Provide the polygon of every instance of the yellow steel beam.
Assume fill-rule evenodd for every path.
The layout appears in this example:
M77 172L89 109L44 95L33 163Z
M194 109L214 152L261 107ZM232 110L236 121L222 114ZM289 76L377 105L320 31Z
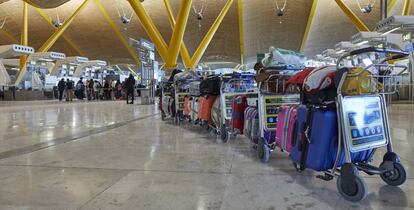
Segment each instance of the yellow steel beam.
M23 22L21 30L21 45L27 46L28 44L28 4L25 2L23 2ZM27 56L20 56L20 59L19 68L22 69L26 62L27 58Z
M62 38L77 52L80 56L85 56L85 53L81 51L79 47L67 36L64 34L62 34ZM53 25L52 20L44 13L42 9L35 7L34 7L35 9L38 13L45 21L55 29L57 29L55 25Z
M312 24L316 9L318 2L318 0L313 0L312 6L310 11L305 30L302 40L300 49L301 53L303 51L306 44L310 29Z
M404 7L402 13L403 16L408 16L410 15L411 5L411 0L405 0L404 5Z
M233 2L233 0L227 0L227 1L224 7L221 11L217 18L207 33L204 37L197 49L192 57L191 62L190 68L195 68L201 59L205 51L210 43L212 39L222 22L224 18L231 6Z
M166 43L161 34L147 13L139 0L128 0L135 13L136 13L143 27L154 44L158 52L163 60L166 61L168 60L168 48Z
M177 60L180 49L181 44L183 43L183 39L188 19L191 9L192 0L181 0L180 8L177 17L177 21L174 28L173 33L171 37L168 52L168 56L169 56L165 67L168 69L173 69L177 67Z
M370 31L368 27L364 24L348 6L341 1L343 0L335 0L335 1L338 5L348 17L357 28L360 31Z
M121 31L116 25L110 16L107 11L101 3L100 0L94 0L95 3L105 18L112 29L115 33L115 34L127 50L130 55L138 66L141 64L136 52L132 49L125 37L123 35Z
M70 25L73 21L86 6L89 2L89 0L84 0L83 2L69 18L64 22L62 26L59 27L45 43L39 48L38 52L47 52L59 38L63 33Z
M388 10L387 8L388 12L389 14L392 10L394 6L397 1L398 0L390 0L388 6Z
M189 67L191 62L191 58L189 54L188 50L184 42L184 40L181 44L180 53L182 58L183 64L185 67L185 68ZM170 25L173 31L174 30L176 23L171 7L170 1L168 0L164 0L164 3L166 7L170 24Z
M238 0L238 12L239 30L240 54L240 64L243 65L244 65L245 46L244 45L244 25L243 20L244 22L243 15L243 2L242 0Z

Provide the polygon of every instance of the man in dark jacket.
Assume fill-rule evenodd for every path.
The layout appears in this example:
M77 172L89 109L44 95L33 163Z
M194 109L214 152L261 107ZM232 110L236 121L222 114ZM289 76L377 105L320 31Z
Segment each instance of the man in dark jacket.
M59 101L62 101L63 96L66 86L66 84L63 78L58 82L59 99Z
M74 84L72 80L67 79L66 84L66 101L72 101L73 95L73 86Z
M130 74L128 78L127 78L125 83L126 93L126 100L127 104L132 104L134 103L134 94L135 84L135 80L132 74ZM129 96L133 97L132 98L132 102L130 103L129 102Z

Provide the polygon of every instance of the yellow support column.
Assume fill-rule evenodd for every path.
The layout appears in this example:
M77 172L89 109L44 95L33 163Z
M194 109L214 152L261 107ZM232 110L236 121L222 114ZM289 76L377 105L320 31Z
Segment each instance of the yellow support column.
M168 57L165 68L169 69L173 69L177 67L177 60L180 49L183 39L188 19L191 10L191 6L192 0L181 0L180 8L178 13L176 25L175 25L173 33L171 37L168 52Z
M195 68L201 59L205 51L210 43L212 39L222 22L233 2L233 0L227 0L227 2L217 18L207 33L204 37L199 46L192 57L191 62L190 68Z
M403 11L402 14L404 16L409 16L410 14L411 4L411 0L405 0L404 5Z
M41 46L37 52L47 52L54 44L73 21L82 10L86 6L89 1L90 0L84 0L84 1L69 18L64 22L62 26L58 28L46 42ZM21 81L26 72L25 64L20 70L17 76L15 83L15 85L18 85Z
M23 2L23 22L21 30L21 45L27 46L28 44L28 4L25 2ZM20 56L20 59L19 68L22 69L26 62L27 58L27 56Z
M139 1L140 0L128 0L135 13L136 13L143 27L154 44L158 52L163 60L166 61L168 60L168 48L166 43L161 34L158 30L148 14L147 13L142 5Z
M191 62L191 58L189 54L188 50L184 42L184 40L181 44L180 52L184 66L185 66L185 68L189 67ZM164 0L164 3L166 7L170 24L170 25L173 31L174 30L176 23L171 7L170 2L169 0Z
M360 31L370 31L368 27L363 23L349 7L342 2L342 0L335 0L335 1L338 5L348 17L357 28Z
M64 34L62 34L62 38L77 52L80 56L85 56L85 52L84 54L80 49L69 37ZM44 13L40 8L34 7L34 8L38 13L49 25L55 29L57 29L55 25L53 25L52 21L49 16Z
M243 6L243 2L242 0L238 0L238 13L239 29L240 53L240 63L242 67L244 64L245 49L244 42L244 29Z
M313 0L311 11L310 11L305 30L302 40L301 44L300 51L303 52L305 45L306 44L310 29L316 9L318 2L318 0Z
M390 13L392 10L397 0L390 0L388 6L387 11L388 9L388 13Z
M95 3L101 12L102 14L106 19L108 23L112 29L115 33L115 34L127 50L130 55L138 66L140 66L141 63L139 59L138 58L137 53L130 47L128 42L114 22L106 10L101 3L100 0L94 0L95 2Z
M73 21L86 6L89 2L89 0L84 0L84 1L69 18L64 22L62 26L59 27L45 43L39 48L38 52L47 52L54 44L60 37L63 33L70 25Z

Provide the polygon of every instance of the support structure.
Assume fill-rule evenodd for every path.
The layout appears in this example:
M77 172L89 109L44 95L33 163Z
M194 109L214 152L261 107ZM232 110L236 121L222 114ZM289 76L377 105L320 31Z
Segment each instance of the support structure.
M188 50L184 42L184 40L181 44L180 52L182 59L183 64L185 68L189 67L191 62L191 58L189 54ZM168 0L164 0L164 3L167 11L170 24L170 25L173 31L174 30L176 23L175 18L172 11L170 1Z
M394 7L395 3L398 1L396 0L389 0L387 12L390 13Z
M404 5L403 11L402 12L402 16L408 16L410 15L411 5L411 0L405 0Z
M312 6L310 11L305 30L302 40L300 50L302 53L304 49L307 41L310 29L312 24L316 9L318 2L318 0L313 0Z
M238 13L239 29L239 33L240 51L240 63L243 67L244 65L245 50L244 39L244 26L243 9L243 0L238 0Z
M155 25L139 0L128 0L132 8L137 15L143 27L154 44L159 54L164 61L168 61L168 49L167 45L158 29L157 29Z
M190 68L195 68L201 59L204 54L205 51L210 43L212 39L222 22L225 16L229 10L233 2L233 0L227 0L227 1L224 7L221 11L217 18L207 33L204 37L197 49L192 57L191 62Z
M19 40L12 34L8 31L3 28L4 29L0 29L0 33L1 33L8 39L13 43L19 43Z
M100 1L101 0L94 0L95 3L103 15L114 32L115 34L127 50L130 55L135 62L139 67L141 63L138 57L136 52L132 49L125 37L123 35L121 31L116 25L110 16L107 11L103 6Z
M62 38L77 52L80 56L85 56L85 52L84 54L80 49L69 37L64 34L62 34ZM34 8L43 19L52 27L56 30L57 29L56 26L52 24L52 21L49 16L42 11L42 9L35 7Z
M176 68L177 64L177 60L180 49L183 39L188 19L191 10L191 6L192 0L181 0L180 8L177 17L177 21L175 25L173 33L171 38L170 41L168 52L168 58L166 62L166 68L173 69L171 68Z
M37 52L38 53L44 53L48 51L54 44L73 21L86 6L88 4L89 0L84 0L83 2L70 17L66 20L62 26L58 28L46 42L41 46ZM23 65L17 75L15 85L18 85L21 81L23 77L26 73L26 65Z
M24 2L23 3L23 22L21 30L21 45L26 46L28 46L28 3ZM22 69L26 62L27 56L25 55L21 55L23 56L20 56L19 68Z
M60 26L48 40L39 48L38 52L47 52L54 44L60 37L63 33L70 25L73 21L86 6L89 2L89 0L84 0L83 2L69 18L64 22L62 26Z
M359 31L370 31L369 29L356 15L342 0L335 0L335 1L338 5L348 17Z

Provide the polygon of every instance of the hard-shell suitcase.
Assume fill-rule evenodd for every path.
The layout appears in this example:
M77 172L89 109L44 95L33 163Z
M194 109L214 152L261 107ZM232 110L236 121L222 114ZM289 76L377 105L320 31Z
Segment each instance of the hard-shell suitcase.
M190 101L191 105L190 119L195 122L196 121L200 118L198 116L199 108L199 104L198 100L200 99L196 98L192 98L194 99Z
M294 135L292 146L291 156L294 162L299 163L302 169L309 168L318 171L325 171L332 168L335 162L337 152L338 140L338 133L337 114L335 108L313 108L309 109L303 106L299 106L297 113L297 131ZM363 151L355 153L351 153L351 158L352 162L360 162L367 161L371 156L372 150ZM342 150L338 167L342 166L344 163L344 154Z
M191 112L191 102L190 97L186 96L188 97L185 97L184 108L184 116L185 116L189 117Z
M276 144L280 149L289 153L290 153L292 146L292 139L296 117L297 110L297 106L281 106L280 109L278 116L278 122L276 132Z
M264 133L264 138L267 142L270 145L275 143L276 137L276 131L274 130L266 130L265 128Z
M253 107L247 107L245 111L245 116L244 131L244 135L250 139L252 141L257 142L259 137L259 121L258 117L259 117L258 113L257 108Z
M209 123L209 124L213 124L212 123L211 113L212 107L217 97L215 96L202 96L204 97L200 97L199 117L200 119Z
M240 134L243 134L244 122L244 114L247 104L247 98L244 94L243 96L238 96L233 99L232 106L232 128L233 132L236 132Z

